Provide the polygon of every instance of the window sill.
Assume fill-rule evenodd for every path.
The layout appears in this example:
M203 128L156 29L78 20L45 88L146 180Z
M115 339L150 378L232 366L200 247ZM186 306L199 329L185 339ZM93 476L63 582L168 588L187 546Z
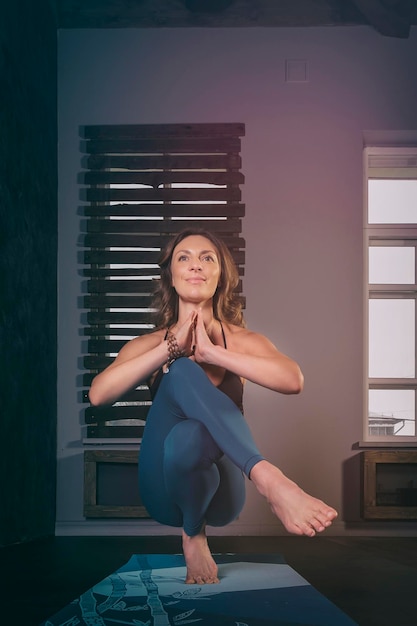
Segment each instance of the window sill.
M82 444L88 446L103 445L114 446L112 445L123 446L139 445L143 439L139 438L83 438Z
M361 449L378 448L409 449L413 449L417 448L417 441L408 442L406 441L360 441L353 444L352 449Z

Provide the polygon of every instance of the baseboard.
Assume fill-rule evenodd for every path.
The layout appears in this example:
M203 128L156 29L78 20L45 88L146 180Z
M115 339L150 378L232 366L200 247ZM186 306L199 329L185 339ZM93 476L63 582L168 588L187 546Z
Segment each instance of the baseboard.
M162 525L152 520L112 520L60 521L56 522L55 536L159 536L180 535L180 529ZM337 521L321 536L358 536L417 537L417 523L397 522L386 523L364 522L346 523L342 521ZM208 534L212 536L264 536L268 537L279 536L289 536L283 526L278 522L271 524L241 524L237 522L221 528L208 527Z
M103 520L87 520L89 521L71 522L57 522L55 530L56 536L155 536L181 535L181 529L162 525L152 520L141 521L135 520L119 520L115 521ZM208 534L212 536L268 536L283 535L287 534L284 528L280 524L261 526L257 525L231 524L222 528L208 527Z

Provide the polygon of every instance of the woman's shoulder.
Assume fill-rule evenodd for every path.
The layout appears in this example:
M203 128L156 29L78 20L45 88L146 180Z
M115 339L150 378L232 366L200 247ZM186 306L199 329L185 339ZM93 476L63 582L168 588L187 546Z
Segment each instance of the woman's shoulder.
M222 322L223 327L225 328L230 335L237 337L241 337L241 338L255 335L258 334L244 326L240 326L233 324L229 322Z
M245 327L236 325L231 323L227 323L223 322L223 326L226 332L226 336L227 336L234 342L238 343L250 341L261 335Z
M222 325L229 333L234 334L238 334L242 332L244 332L248 330L246 327L233 324L229 322L224 321L223 320Z
M247 328L228 323L226 324L222 323L227 330L226 336L229 338L230 347L232 347L238 351L251 351L255 348L259 348L266 344L270 345L269 339L260 333Z

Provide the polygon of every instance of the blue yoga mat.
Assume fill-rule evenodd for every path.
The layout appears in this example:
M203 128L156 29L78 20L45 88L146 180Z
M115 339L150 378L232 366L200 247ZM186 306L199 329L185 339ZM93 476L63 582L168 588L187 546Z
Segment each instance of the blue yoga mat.
M214 555L219 571L220 584L210 585L188 585L184 583L186 570L183 555L133 555L126 564L97 584L39 626L116 626L120 624L134 626L284 626L306 625L313 626L355 626L355 622L317 591L278 555Z

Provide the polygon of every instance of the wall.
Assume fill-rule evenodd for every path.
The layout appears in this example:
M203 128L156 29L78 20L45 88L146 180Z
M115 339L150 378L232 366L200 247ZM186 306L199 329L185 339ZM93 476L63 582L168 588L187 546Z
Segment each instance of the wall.
M55 17L46 0L34 4L29 0L20 0L2 7L2 19L0 23L0 262L0 363L1 462L0 545L7 545L55 534L56 421L57 341L56 337L57 213L56 38Z
M417 130L417 30L406 40L384 38L368 27L349 28L96 30L60 31L59 36L59 387L58 505L57 526L58 533L152 533L173 532L148 522L82 522L82 407L76 385L82 348L79 300L81 287L77 264L77 245L80 227L78 175L80 171L79 128L86 124L205 122L243 122L247 125L242 151L244 173L243 200L248 206L243 228L247 247L247 268L244 280L248 326L269 336L275 344L300 362L306 379L305 391L298 397L281 396L248 383L245 395L246 415L262 452L305 488L338 508L340 517L332 533L416 533L417 525L359 523L359 476L355 444L362 439L363 313L362 290L362 154L364 131ZM249 483L247 504L237 523L220 532L269 535L284 532L267 505ZM285 60L305 60L307 68L307 82L285 82Z

